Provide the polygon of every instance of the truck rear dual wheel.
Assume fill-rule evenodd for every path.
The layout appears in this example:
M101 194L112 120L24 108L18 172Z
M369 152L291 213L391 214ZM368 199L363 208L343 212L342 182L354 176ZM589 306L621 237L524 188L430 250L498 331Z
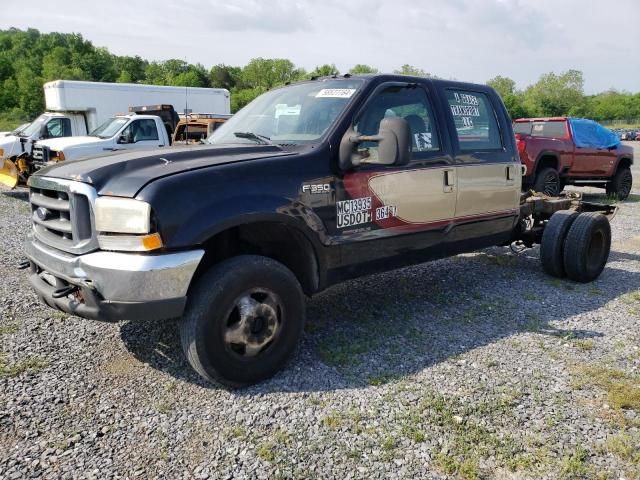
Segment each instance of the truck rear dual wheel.
M632 174L630 168L619 168L618 170L612 179L606 186L606 192L609 197L615 197L621 200L626 200L630 194L632 188L633 182Z
M568 210L563 210L553 214L546 226L543 233L540 249L540 257L543 268L546 273L555 277L562 278L566 276L564 264L564 252L565 240L571 226L580 213Z
M305 316L305 305L301 286L293 273L280 263L267 257L244 255L222 261L201 276L190 293L180 330L183 350L190 364L203 378L232 387L249 385L271 377L282 368L294 350L302 333Z
M602 214L596 212L580 213L569 211L559 211L552 216L544 230L541 243L540 256L543 268L548 274L559 278L568 277L572 280L580 282L589 282L597 278L603 270L609 255L611 242L611 231L608 219Z
M611 226L606 216L596 212L580 213L573 223L567 234L564 247L564 265L567 276L574 281L586 283L595 280L601 273L608 259L611 245Z

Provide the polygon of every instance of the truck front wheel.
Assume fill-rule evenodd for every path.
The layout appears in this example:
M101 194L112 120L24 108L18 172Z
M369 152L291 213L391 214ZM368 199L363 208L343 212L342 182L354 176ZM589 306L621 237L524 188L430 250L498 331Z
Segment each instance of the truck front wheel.
M618 170L610 182L606 186L606 192L609 197L616 197L620 200L626 200L631 192L633 182L631 170L628 168L619 168Z
M580 282L589 282L596 279L604 268L610 252L611 240L611 228L607 217L597 212L582 213L573 221L566 238L564 246L564 266L567 276L572 280Z
M301 286L293 273L280 263L267 257L244 255L222 261L200 277L190 293L180 330L182 346L190 365L205 379L236 387L252 384L268 378L280 370L295 349L303 329L305 314L305 305Z
M548 196L557 196L561 190L560 185L560 180L558 172L553 168L544 168L536 174L533 187L534 191L542 193Z

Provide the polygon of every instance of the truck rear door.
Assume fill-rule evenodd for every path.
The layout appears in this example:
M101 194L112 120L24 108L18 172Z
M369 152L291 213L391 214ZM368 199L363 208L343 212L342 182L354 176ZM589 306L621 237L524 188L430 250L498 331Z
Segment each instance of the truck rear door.
M447 117L452 134L455 163L454 173L457 184L457 198L454 219L455 226L451 240L456 241L479 237L485 237L491 233L510 230L513 225L513 218L518 215L521 181L520 161L515 150L515 144L509 119L497 96L490 91L486 91L444 86L441 90L443 100L448 110Z

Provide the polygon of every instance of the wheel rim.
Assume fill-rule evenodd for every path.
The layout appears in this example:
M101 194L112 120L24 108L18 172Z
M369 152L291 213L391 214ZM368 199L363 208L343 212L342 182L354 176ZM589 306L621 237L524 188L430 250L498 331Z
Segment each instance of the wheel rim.
M227 317L223 336L225 347L230 351L243 358L255 357L269 348L273 343L281 329L283 311L279 297L274 293L265 289L254 289L238 297Z
M559 181L554 174L550 173L545 176L544 181L544 185L543 192L545 195L552 196L557 195L559 187Z

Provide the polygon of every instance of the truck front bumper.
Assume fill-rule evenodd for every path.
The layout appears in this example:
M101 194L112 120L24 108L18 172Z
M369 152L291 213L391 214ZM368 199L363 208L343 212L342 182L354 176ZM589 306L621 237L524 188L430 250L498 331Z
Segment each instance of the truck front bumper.
M43 302L52 307L85 318L110 321L123 320L166 319L182 316L187 299L186 294L192 278L203 255L204 250L196 250L156 255L100 251L78 256L65 253L47 246L30 236L25 243L25 251L30 263L29 281ZM60 298L54 298L54 293L66 287L77 287L74 291Z

